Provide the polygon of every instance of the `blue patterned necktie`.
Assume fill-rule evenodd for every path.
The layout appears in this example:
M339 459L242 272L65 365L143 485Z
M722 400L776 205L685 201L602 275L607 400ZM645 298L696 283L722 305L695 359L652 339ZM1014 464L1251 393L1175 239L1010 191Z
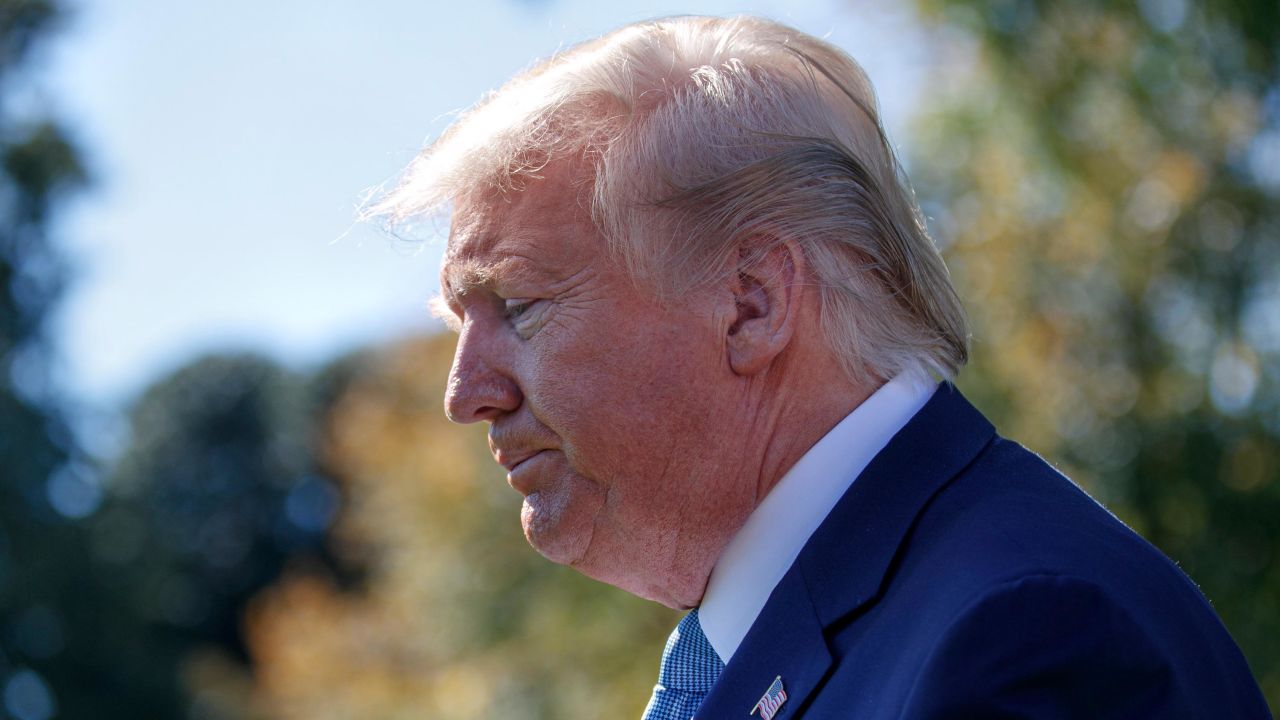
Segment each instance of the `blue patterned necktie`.
M684 617L669 638L662 657L658 683L641 720L690 720L725 666L701 629L696 608Z

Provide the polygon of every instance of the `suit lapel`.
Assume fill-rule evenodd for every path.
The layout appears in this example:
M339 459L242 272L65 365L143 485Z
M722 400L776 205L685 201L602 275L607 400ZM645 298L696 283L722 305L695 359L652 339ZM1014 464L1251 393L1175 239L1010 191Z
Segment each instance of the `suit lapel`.
M794 717L808 695L819 685L833 663L824 630L878 598L897 552L919 513L934 495L971 462L994 436L994 428L950 383L943 383L924 407L868 465L815 532L773 593L697 714L699 718L745 718L776 677L781 676L788 698L776 716L780 720Z
M994 437L994 428L950 383L943 383L924 407L869 464L810 539L797 560L814 601L815 608L824 627L833 624L878 596L898 550L919 514L938 491L963 470Z
M805 697L821 682L832 662L823 631L797 566L793 566L776 587L757 619L695 716L704 720L747 717L775 678L780 676L787 698L778 714L780 718L790 717L788 711L803 704Z

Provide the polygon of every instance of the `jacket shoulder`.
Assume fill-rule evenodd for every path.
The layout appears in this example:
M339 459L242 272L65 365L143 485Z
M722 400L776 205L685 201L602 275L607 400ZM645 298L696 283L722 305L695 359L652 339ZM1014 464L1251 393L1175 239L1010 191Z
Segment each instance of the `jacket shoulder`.
M943 631L916 676L900 716L904 719L967 717L1027 717L1050 711L1056 717L1103 718L1193 718L1169 661L1124 608L1117 605L1106 591L1090 581L1042 572L999 583L969 602Z
M899 551L878 607L868 613L871 637L877 624L917 649L911 667L898 670L912 676L913 698L943 699L938 678L986 697L1003 697L1002 683L1028 690L1056 691L1059 702L1069 695L1109 698L1123 691L1146 709L1121 716L1196 717L1201 710L1238 703L1236 717L1268 717L1244 658L1198 588L1176 565L1044 460L1014 442L997 438L925 506ZM1082 705L1080 717L1106 717ZM917 627L902 627L907 607ZM1196 713L1182 716L1176 708L1197 708Z

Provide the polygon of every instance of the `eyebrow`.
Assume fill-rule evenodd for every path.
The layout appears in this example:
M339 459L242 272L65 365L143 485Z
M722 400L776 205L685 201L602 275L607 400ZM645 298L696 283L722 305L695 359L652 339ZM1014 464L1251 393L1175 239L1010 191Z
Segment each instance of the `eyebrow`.
M441 292L428 300L428 308L432 315L444 321L452 329L456 330L461 313L459 299L476 289L484 289L493 292L499 284L534 281L542 275L531 268L527 258L520 256L507 256L495 262L489 262L468 258L448 260L448 267L442 274Z
M442 290L447 298L460 297L476 287L487 287L491 285L494 278L498 273L498 264L463 258L450 260L447 267L442 273Z
M448 263L448 267L445 271L442 285L447 293L452 292L455 297L460 297L477 288L491 289L500 284L534 282L544 279L545 273L535 268L533 259L525 256L517 255L507 255L496 261L485 261L469 258L452 259Z

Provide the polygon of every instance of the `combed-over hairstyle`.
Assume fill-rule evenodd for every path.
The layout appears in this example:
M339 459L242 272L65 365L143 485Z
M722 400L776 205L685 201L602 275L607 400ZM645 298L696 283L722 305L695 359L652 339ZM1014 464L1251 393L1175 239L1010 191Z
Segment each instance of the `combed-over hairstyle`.
M368 215L388 219L391 225L444 210L450 203L490 192L516 192L549 163L568 158L587 162L582 193L609 252L635 276L668 297L735 270L737 256L768 251L772 243L790 240L801 246L821 291L821 322L830 346L854 380L885 379L917 366L951 378L967 360L967 331L963 310L881 125L871 83L855 61L835 46L780 24L757 18L674 17L633 24L559 53L518 76L463 115L412 163L395 189L369 207Z

